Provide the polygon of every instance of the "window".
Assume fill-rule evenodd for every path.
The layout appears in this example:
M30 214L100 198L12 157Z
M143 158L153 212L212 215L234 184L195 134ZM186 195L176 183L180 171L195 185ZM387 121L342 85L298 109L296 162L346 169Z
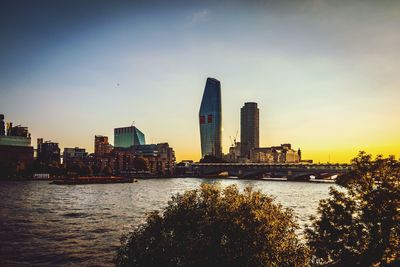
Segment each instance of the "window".
M205 116L200 116L200 124L205 124Z

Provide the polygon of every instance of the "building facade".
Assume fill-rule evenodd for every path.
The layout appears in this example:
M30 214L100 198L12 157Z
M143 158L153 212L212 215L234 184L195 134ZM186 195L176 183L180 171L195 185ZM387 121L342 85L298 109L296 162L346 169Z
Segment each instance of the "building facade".
M102 155L110 153L112 151L113 147L110 143L109 145L108 137L106 136L99 135L95 135L94 148L94 153L97 155Z
M128 176L155 176L159 177L166 176L170 176L174 174L176 160L174 151L172 147L170 147L168 143L162 143L158 144L135 145L128 148L118 147L114 148L111 153L100 156L94 155L89 155L87 162L94 169L101 170L108 166L110 167L115 175Z
M202 158L209 156L222 157L222 122L221 99L221 88L220 81L213 78L207 78L199 113L200 134L201 140L201 144Z
M74 147L76 148L64 148L63 155L63 164L64 166L68 166L76 161L80 161L83 162L85 158L89 155L88 154L84 148Z
M16 166L16 171L21 171L26 170L28 166L32 164L34 159L34 150L31 144L31 136L29 132L27 127L19 126L12 126L12 123L7 123L7 130L5 126L4 116L2 113L0 116L0 168L11 165Z
M5 118L3 114L0 114L0 136L5 136L5 123L4 118Z
M259 148L259 111L257 103L251 102L247 102L241 109L241 156L244 157L250 158L250 151L255 148Z
M145 135L138 129L135 126L116 128L114 128L114 147L128 148L134 145L144 145L145 143Z
M290 144L283 144L279 146L266 147L260 148L255 148L250 151L250 158L251 162L258 163L299 163L301 160L301 153L300 149L297 151L292 149Z
M43 141L43 138L38 138L37 141L37 157L38 161L47 164L51 164L53 163L60 164L60 158L61 160L60 153L60 149L58 143L53 142L49 141Z

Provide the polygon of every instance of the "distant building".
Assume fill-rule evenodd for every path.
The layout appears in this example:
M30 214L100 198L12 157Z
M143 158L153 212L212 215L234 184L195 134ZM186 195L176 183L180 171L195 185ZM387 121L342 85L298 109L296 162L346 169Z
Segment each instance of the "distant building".
M38 138L37 141L37 157L38 161L47 164L55 163L60 164L60 147L59 149L58 143L50 142L52 141L47 141L43 142L43 138Z
M255 148L259 148L259 111L257 103L251 102L247 102L241 109L241 134L240 138L241 144L241 156L244 157L250 158L250 151Z
M301 153L300 148L297 152L291 148L291 144L282 144L281 146L277 146L260 148L255 148L250 151L250 158L251 162L258 163L297 163L301 162Z
M0 136L5 136L5 126L4 115L2 114L0 114Z
M83 162L83 161L88 155L88 154L84 148L74 147L76 148L64 148L63 155L63 162L64 166L68 166L78 160Z
M12 123L7 123L7 131L5 127L4 115L0 114L0 164L6 164L4 165L13 164L17 166L17 170L25 170L33 161L33 155L34 151L31 145L31 136L29 132L27 127L17 126L12 127Z
M175 173L176 176L187 177L191 177L194 175L193 166L193 160L184 160L176 164L174 173Z
M113 147L110 143L109 145L108 137L106 136L99 135L95 135L94 148L94 153L97 155L102 155L110 153L112 151Z
M145 135L138 129L135 126L116 128L114 128L114 147L127 148L134 145L144 145L145 143Z
M147 171L140 170L140 173L155 176L171 176L174 172L176 159L174 150L170 147L168 143L162 143L158 144L137 145L126 148L116 147L111 153L107 164L113 168L115 174L124 174L128 175L133 174L137 174L139 170L137 168L137 159L140 159L144 161L146 166Z
M175 151L170 147L168 143L159 143L157 145L159 160L159 162L157 167L160 172L164 175L172 175L174 172L176 166L176 162Z
M7 131L3 130L2 127L4 124L4 115L0 115L3 116L3 120L1 120L0 125L0 132L2 131L3 134L0 134L0 145L17 146L21 146L26 147L31 145L31 137L27 127L19 126L21 125L13 126L12 122L8 123L7 126Z
M200 132L202 157L209 156L222 157L222 122L221 99L221 88L220 81L212 78L207 78L206 84L200 108L199 115Z
M226 156L225 154L225 160L229 162L238 162L240 157L241 157L241 144L240 142L236 142L229 148L229 152Z

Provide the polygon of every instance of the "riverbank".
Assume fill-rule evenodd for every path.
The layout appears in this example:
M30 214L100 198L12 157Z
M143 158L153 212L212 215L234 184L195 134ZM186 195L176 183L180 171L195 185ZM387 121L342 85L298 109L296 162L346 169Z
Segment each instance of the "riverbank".
M119 181L128 183L130 178L134 181L141 180L149 180L172 179L194 179L217 180L231 180L254 181L267 181L288 182L311 183L323 183L334 184L336 180L320 179L298 180L293 180L286 178L259 178L255 179L245 178L246 179L236 177L224 176L218 176L192 177L190 178L182 176L166 176L162 177L158 176L149 176L127 177L113 176L115 180L106 181L102 182L105 184ZM0 181L13 181L17 182L28 181L43 181L56 182L62 184L60 181L67 181L63 184L67 184L70 180L72 185L74 180L69 177L60 176L48 179L38 178L21 177L15 178L4 178L0 179ZM87 180L87 183L103 183L100 181L106 177L93 176L89 177L80 177L76 178L77 183L78 185L81 179L83 185L84 184L83 180Z

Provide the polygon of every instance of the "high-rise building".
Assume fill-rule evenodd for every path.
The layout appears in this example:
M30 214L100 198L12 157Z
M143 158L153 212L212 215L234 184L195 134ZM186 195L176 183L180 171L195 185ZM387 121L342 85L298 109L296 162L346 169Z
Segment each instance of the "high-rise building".
M145 135L138 129L135 126L116 128L114 128L114 147L121 147L126 148L130 147L134 145L144 145L145 143Z
M113 148L111 144L109 144L108 137L106 136L99 135L95 135L94 150L95 155L102 155L107 154L111 152Z
M258 148L259 146L259 111L257 103L251 102L247 102L241 109L241 156L249 158L251 149Z
M200 132L201 140L201 145L202 157L207 156L207 155L211 156L222 157L222 137L221 133L222 129L221 96L221 88L220 81L213 78L207 78L206 84L203 96L199 113Z

